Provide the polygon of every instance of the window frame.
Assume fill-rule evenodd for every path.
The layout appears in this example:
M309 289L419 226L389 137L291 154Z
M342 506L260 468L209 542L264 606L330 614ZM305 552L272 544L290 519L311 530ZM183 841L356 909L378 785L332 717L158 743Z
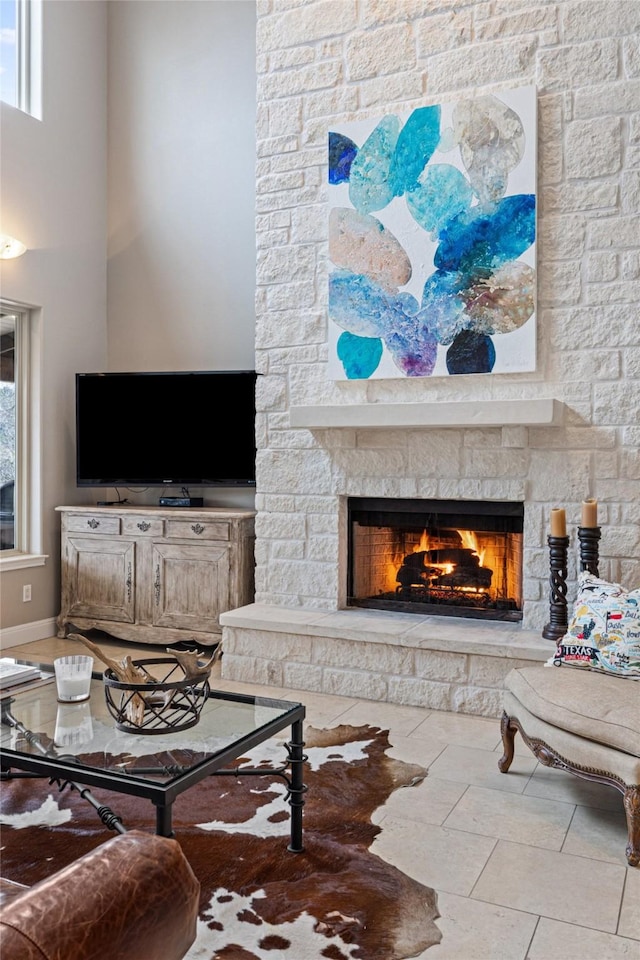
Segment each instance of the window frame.
M2 101L37 119L42 119L42 0L15 0L15 46L14 50L15 60L15 101Z
M39 467L40 433L39 401L40 389L40 368L38 344L39 311L27 305L1 299L0 310L4 313L11 313L16 317L14 338L15 422L14 548L0 551L0 570L4 571L43 565L48 557L42 553L42 487Z

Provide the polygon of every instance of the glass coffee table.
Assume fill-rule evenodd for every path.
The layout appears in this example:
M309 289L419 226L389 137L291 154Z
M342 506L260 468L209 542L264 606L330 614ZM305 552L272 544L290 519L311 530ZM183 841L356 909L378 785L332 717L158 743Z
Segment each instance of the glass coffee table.
M198 723L189 729L149 735L119 730L107 708L102 673L93 673L89 700L73 704L58 703L54 678L52 665L37 664L45 681L20 691L0 690L0 763L2 780L17 777L43 777L78 790L109 828L124 834L126 827L114 811L100 803L89 790L89 786L148 799L156 808L156 834L172 837L172 805L178 796L208 776L276 775L285 781L290 812L290 852L303 851L302 823L305 792L303 738L304 704L210 690L202 707ZM275 766L228 766L290 726L290 740L281 744L283 760Z

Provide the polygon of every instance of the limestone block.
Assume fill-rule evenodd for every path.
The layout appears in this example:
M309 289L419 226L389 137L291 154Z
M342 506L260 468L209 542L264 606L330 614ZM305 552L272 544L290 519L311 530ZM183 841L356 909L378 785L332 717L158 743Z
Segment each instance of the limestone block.
M588 40L595 37L602 37L640 32L640 9L637 3L626 0L607 0L601 3L586 3L576 0L567 4L563 21L565 42Z
M308 542L307 556L309 560L314 561L337 563L339 554L339 547L338 538L335 536L316 537L315 537Z
M309 562L297 563L293 561L278 560L271 558L266 575L270 589L283 595L291 594L303 597L306 604L321 598L327 599L337 595L337 588L335 563Z
M586 184L577 182L575 183L565 183L560 187L549 187L539 197L539 212L545 216L553 212L560 212L616 209L618 201L618 189L617 184L610 182ZM595 225L592 220L591 226Z
M582 286L578 261L540 261L538 272L540 287L539 299L546 304L553 305L565 305L577 303L580 299Z
M264 74L270 71L280 71L290 68L312 63L315 59L315 53L312 47L308 46L301 46L286 49L273 51L266 60L267 66L257 71L258 74Z
M267 251L259 251L257 258L257 277L259 283L265 283L299 281L304 278L312 278L314 271L314 251L312 245L300 245L293 247L272 249Z
M402 3L389 3L389 0L367 0L366 4L362 5L361 17L363 25L368 28L399 20L419 20L428 10L424 0L402 0Z
M395 24L390 26L380 27L374 31L361 31L353 33L348 39L345 46L345 56L350 80L360 80L371 77L391 74L397 71L412 71L416 64L416 53L412 30L410 24Z
M307 5L298 5L290 11L271 13L257 22L256 45L258 51L266 51L306 44L329 37L349 32L356 26L358 18L358 6L353 3L336 3L331 0L321 0Z
M223 679L279 687L284 686L283 673L283 664L276 662L262 659L255 657L236 657L225 652L221 664L221 674Z
M635 280L640 278L640 252L634 251L628 251L623 254L621 258L621 273L624 280Z
M382 112L387 113L391 110L397 109L403 113L408 111L412 108L411 99L421 97L423 93L423 80L421 72L414 69L410 71L368 80L364 80L359 83L360 101L361 107L365 109L379 107ZM392 107L394 103L402 104L401 108ZM421 106L422 102L414 105Z
M540 664L536 661L499 657L479 656L473 654L469 655L469 670L468 677L471 685L482 687L489 687L502 689L504 679L511 669L515 669L527 666L535 666Z
M268 562L268 557L272 557L275 559L280 559L295 560L299 561L303 560L306 552L306 541L294 541L289 540L285 541L270 541L268 555L263 555L262 562Z
M430 650L416 650L414 657L415 661L415 676L419 678L442 681L449 683L462 680L467 676L467 656L463 654L448 653Z
M323 692L322 681L322 668L308 664L301 664L293 662L286 662L282 664L283 685L287 688L297 690L306 690L318 692Z
M503 14L499 16L490 17L477 23L475 33L475 40L488 41L510 36L525 35L544 30L549 33L549 42L557 42L558 32L558 20L556 6L547 7L537 6L526 10Z
M338 87L343 83L342 66L339 61L325 61L259 77L257 87L259 99L268 101L281 97L290 97L303 94L309 91Z
M638 243L638 222L637 217L619 217L612 220L592 222L590 226L590 238L593 247L603 249L613 247L618 249L622 248L637 249Z
M594 388L594 423L610 424L633 423L637 416L637 412L640 407L640 384L631 382L602 385L596 384Z
M563 259L573 259L582 257L585 247L587 223L585 216L573 215L552 215L545 218L539 226L538 237L542 257L546 260L553 258Z
M357 670L343 670L324 668L322 676L322 692L328 694L386 702L387 697L387 691L385 678L379 674L375 674Z
M415 26L418 54L420 58L430 57L464 45L468 45L472 38L473 28L472 11L455 10L440 15L419 19Z
M621 118L608 116L586 121L575 121L567 125L565 133L565 153L566 175L570 178L594 178L617 173L622 166Z
M269 136L285 136L302 129L302 111L303 97L296 97L287 99L274 101L268 105Z
M460 687L453 691L451 711L480 716L499 718L502 713L502 691L469 686L467 687ZM496 734L499 741L499 726L496 724Z
M256 536L274 539L285 539L304 540L306 531L305 519L302 514L294 513L276 513L270 512L259 512L255 519L255 530Z
M342 640L321 637L315 639L313 649L313 662L322 665L349 668L358 668L364 671L385 675L393 673L413 675L413 651L399 646L377 643L364 643L360 640Z
M395 676L388 678L388 700L393 703L416 706L447 711L451 709L450 700L450 685L445 683L438 683L422 679Z
M615 253L591 253L586 259L586 278L588 282L608 282L616 279L618 275L618 255Z
M449 50L445 53L436 55L429 59L429 86L432 94L446 93L450 99L453 91L471 89L485 85L491 85L500 80L504 83L517 78L521 83L524 77L532 76L535 68L537 44L535 36L524 39L509 39L504 41L475 45L467 45L462 49Z
M329 458L320 451L277 451L269 450L260 453L258 457L260 473L260 487L263 492L287 492L291 494L308 494L312 489L320 496L329 495L333 490Z
M572 89L583 85L586 76L591 84L617 80L618 58L617 40L611 39L604 40L563 46L552 49L543 49L538 52L536 68L538 85L547 91Z
M615 112L619 114L630 112L637 110L640 99L640 83L636 81L622 81L612 83L584 86L574 92L574 118L579 119L601 116L611 116L612 110L612 103L615 103Z
M313 282L310 278L306 283L296 282L285 284L277 284L267 288L266 297L266 305L269 310L277 312L288 308L297 303L301 309L310 308L315 305L316 297L315 287Z
M622 48L623 54L623 65L624 75L629 78L636 78L640 77L640 39L636 30L636 37L628 37L623 40Z

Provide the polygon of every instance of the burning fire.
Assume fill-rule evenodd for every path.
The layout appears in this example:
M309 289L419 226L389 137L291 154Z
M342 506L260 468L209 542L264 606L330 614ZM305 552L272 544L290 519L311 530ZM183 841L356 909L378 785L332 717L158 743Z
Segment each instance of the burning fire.
M480 566L484 566L484 561L486 550L480 550L479 547L475 532L467 530L457 530L457 532L461 538L465 547L473 551L479 558Z
M429 539L426 529L422 533L420 541L414 548L412 552L415 553L423 551L427 552L430 548L429 543ZM454 569L454 565L451 563L437 563L433 562L431 566L440 570L444 573L447 574L451 573Z
M428 562L430 573L426 572L424 576L424 584L431 584L441 577L452 575L456 569L456 564L450 561L438 560L430 558ZM475 532L470 530L456 530L460 538L462 549L467 550L478 558L479 567L483 567L485 556L487 552L486 548L480 548ZM429 551L437 551L439 547L439 541L431 542L428 532L424 528L419 541L411 548L411 554L422 553L426 555ZM402 555L393 555L387 564L385 578L389 589L393 583L393 590L398 579L397 574L400 567L403 563ZM486 593L486 587L470 584L466 586L461 583L456 585L456 589L460 592L469 593ZM422 578L419 579L418 583L422 583Z
M470 530L456 530L464 547L471 550L479 559L480 566L484 566L484 561L486 550L480 550L477 538L475 532ZM413 552L428 551L430 548L429 543L429 539L426 529L422 533L419 543L415 546ZM449 563L432 564L442 570L445 573L450 573L454 570L454 565Z

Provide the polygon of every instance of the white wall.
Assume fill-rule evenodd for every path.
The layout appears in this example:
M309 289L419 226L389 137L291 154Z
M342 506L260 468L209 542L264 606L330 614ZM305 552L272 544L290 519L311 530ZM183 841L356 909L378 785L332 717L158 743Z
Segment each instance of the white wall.
M2 629L56 616L59 611L59 519L55 505L93 502L114 491L78 489L75 485L74 373L83 370L254 369L255 289L255 3L251 0L120 0L111 3L44 0L44 119L41 124L1 104L3 229L23 239L31 249L23 258L2 264L2 296L43 307L43 510L47 566L2 575ZM210 503L252 508L254 497L250 491L190 489ZM156 503L161 489L151 488L144 494L120 493L136 503ZM22 604L22 583L33 583L33 602Z
M3 298L31 305L39 310L41 342L42 494L43 552L49 556L45 566L5 572L1 576L2 628L48 619L59 612L59 516L55 512L56 504L87 501L75 487L74 418L74 374L76 370L102 368L106 362L106 11L104 2L81 3L58 0L43 4L43 116L41 122L1 103L2 229L22 239L30 250L18 260L2 262L1 285ZM32 602L22 603L22 584L32 583Z
M255 5L247 0L224 2L169 2L149 0L111 4L109 19L109 369L254 369L255 283L254 184L255 152Z

